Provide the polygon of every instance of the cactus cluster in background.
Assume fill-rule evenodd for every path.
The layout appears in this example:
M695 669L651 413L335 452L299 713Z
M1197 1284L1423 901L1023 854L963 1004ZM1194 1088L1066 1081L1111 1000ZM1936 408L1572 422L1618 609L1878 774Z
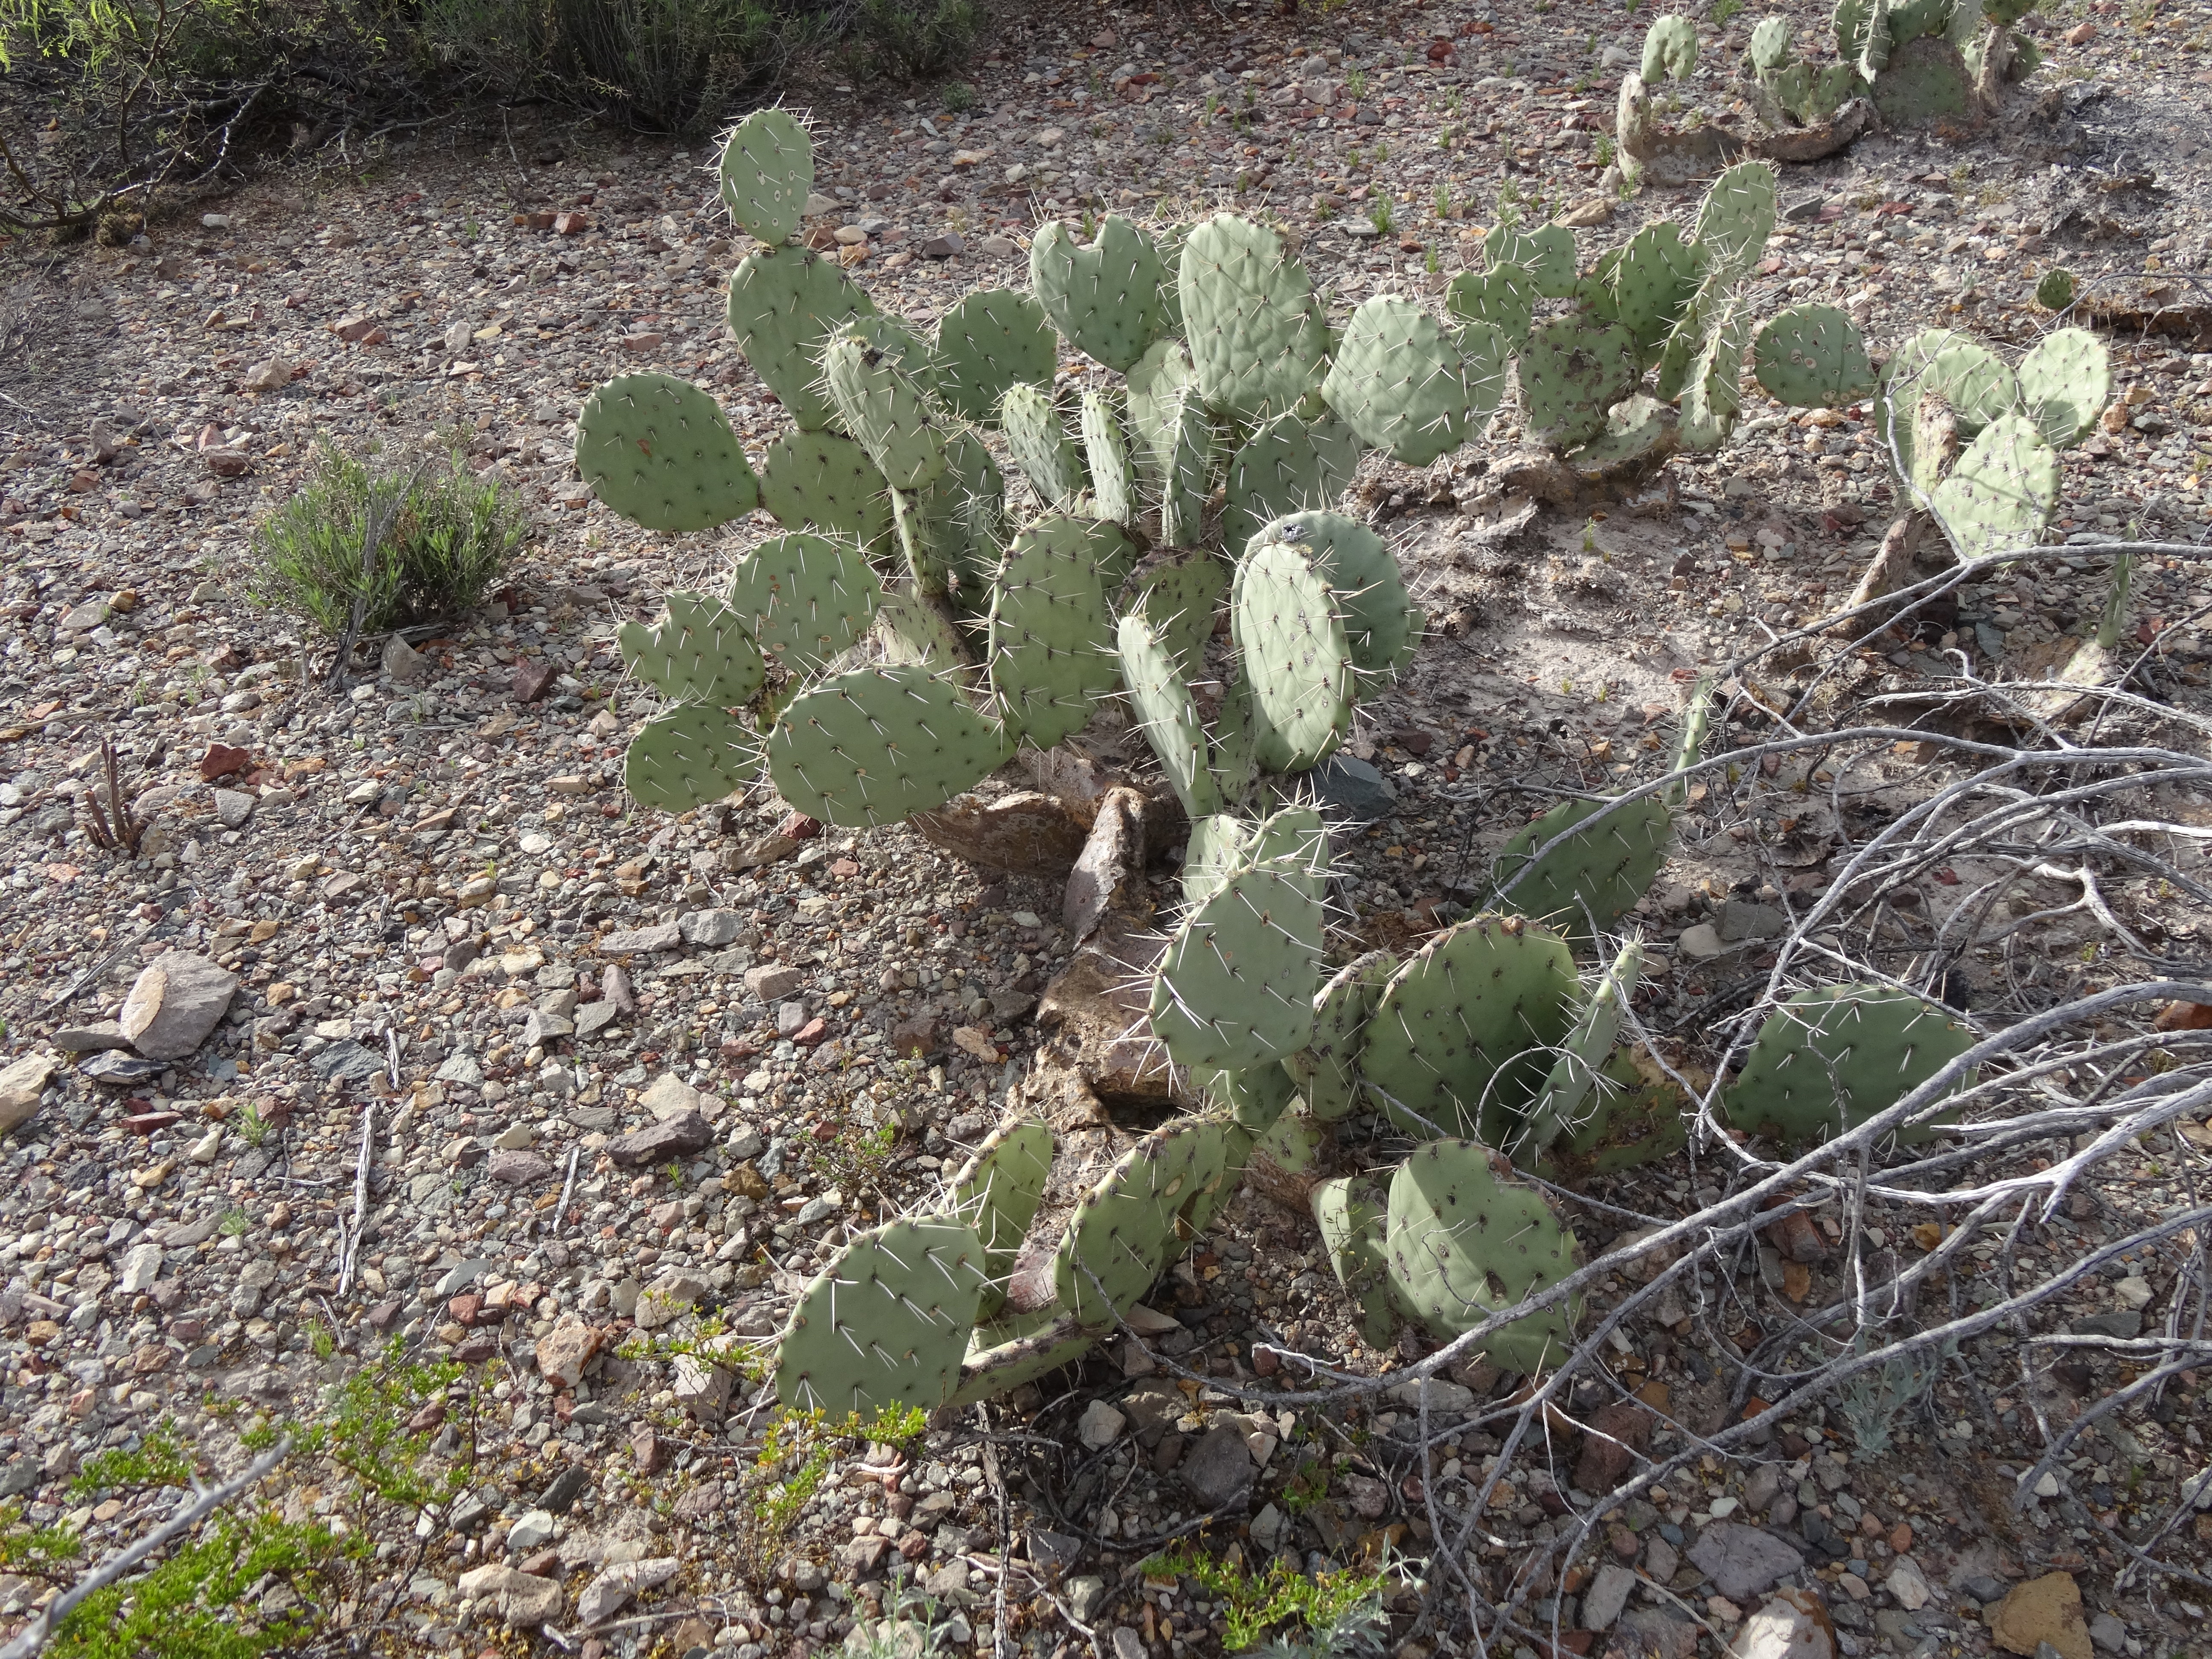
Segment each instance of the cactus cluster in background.
M1118 697L1188 817L1182 903L1150 977L1148 1034L1201 1103L1098 1169L1056 1164L1053 1129L1032 1121L1001 1128L930 1213L856 1235L800 1297L776 1353L778 1396L838 1413L987 1399L1066 1364L1109 1333L1243 1181L1312 1210L1364 1330L1379 1346L1408 1322L1446 1340L1573 1270L1578 1248L1552 1198L1513 1175L1516 1164L1563 1178L1631 1167L1684 1143L1683 1095L1623 1033L1642 956L1632 943L1586 981L1576 963L1637 904L1666 860L1680 794L1562 804L1504 848L1489 903L1403 958L1377 951L1332 969L1325 924L1332 855L1321 814L1267 781L1320 765L1346 740L1359 698L1410 665L1425 623L1382 538L1333 508L1369 447L1423 466L1473 437L1510 398L1527 441L1577 473L1640 475L1677 447L1717 448L1741 406L1744 357L1784 401L1828 404L1895 387L1903 465L1957 535L2001 535L1988 478L2035 471L2100 407L2102 362L2058 335L2015 373L1925 336L1877 378L1848 319L1802 307L1754 331L1741 293L1775 224L1777 178L1763 162L1723 171L1689 225L1653 224L1583 271L1565 228L1499 226L1438 317L1394 295L1368 299L1334 334L1304 267L1273 229L1226 214L1158 236L1111 216L1087 246L1055 223L1034 238L1030 289L970 293L925 331L881 313L836 264L789 244L813 177L811 143L786 112L751 115L725 144L721 191L734 220L759 240L728 286L732 335L793 423L751 459L708 395L666 375L624 375L594 392L579 420L578 463L607 505L652 529L707 530L764 507L784 529L738 558L725 593L672 592L660 623L619 631L631 671L666 700L631 744L625 779L641 804L681 812L767 781L793 807L837 826L877 827L939 808L1029 746L1060 744ZM1856 987L1776 1014L1728 1102L1735 1120L1796 1139L1864 1120L1955 1051L1946 1021L1901 994ZM1501 1365L1535 1370L1563 1354L1577 1310L1565 1301L1485 1337ZM1364 1110L1414 1150L1393 1172L1334 1176L1336 1125ZM1695 32L1663 19L1645 52L1652 74L1687 73ZM1940 402L1968 451L1945 471L1920 410ZM1677 763L1694 763L1706 727L1700 690ZM1070 352L1097 367L1062 376Z

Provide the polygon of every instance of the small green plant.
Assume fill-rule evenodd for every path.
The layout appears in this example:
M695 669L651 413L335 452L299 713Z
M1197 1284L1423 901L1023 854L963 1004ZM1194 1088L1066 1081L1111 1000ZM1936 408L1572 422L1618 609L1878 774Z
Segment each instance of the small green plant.
M1393 207L1390 197L1384 193L1375 197L1370 213L1370 222L1379 237L1392 234L1394 228Z
M974 87L964 82L952 82L946 85L941 94L941 103L944 109L953 114L964 113L975 107L976 100Z
M241 1111L235 1127L237 1133L251 1146L258 1148L264 1143L273 1126L255 1106L249 1103Z
M683 1185L684 1170L680 1159L672 1158L662 1170L663 1176L673 1186L679 1188Z
M1716 25L1724 28L1729 21L1743 9L1744 0L1715 0L1711 14Z
M1368 77L1364 70L1355 67L1347 72L1345 83L1346 93L1350 99L1356 102L1364 98L1368 86Z
M1280 1556L1271 1561L1265 1574L1256 1574L1181 1542L1143 1565L1146 1576L1194 1579L1224 1618L1226 1648L1239 1652L1263 1641L1275 1626L1294 1619L1301 1621L1313 1639L1308 1650L1318 1654L1352 1650L1355 1630L1373 1630L1383 1620L1381 1601L1385 1576L1343 1571L1309 1574Z
M478 605L524 539L524 520L514 497L495 481L477 481L458 447L441 463L428 459L410 471L373 468L368 462L323 446L307 483L256 530L244 585L249 603L298 617L334 640L382 633L412 623L453 617Z
M1439 274L1441 270L1441 261L1435 246L1431 243L1424 247L1424 268L1426 274L1432 276Z
M1434 196L1434 211L1438 221L1447 221L1453 217L1455 209L1449 179L1438 181Z
M252 1229L252 1219L243 1209L234 1207L225 1212L219 1223L219 1231L225 1237L240 1237Z
M1379 165L1387 161L1389 158L1389 150L1386 141L1377 140L1372 153L1372 160L1374 163Z

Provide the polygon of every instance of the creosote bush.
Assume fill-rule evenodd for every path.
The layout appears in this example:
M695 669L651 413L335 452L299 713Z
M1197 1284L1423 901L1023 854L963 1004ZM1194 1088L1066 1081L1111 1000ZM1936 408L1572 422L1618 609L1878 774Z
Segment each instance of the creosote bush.
M257 530L249 556L245 592L254 605L295 614L334 640L347 634L360 601L359 631L368 635L456 616L479 605L524 538L520 504L497 481L476 479L459 451L408 470L356 458L325 447L308 483Z

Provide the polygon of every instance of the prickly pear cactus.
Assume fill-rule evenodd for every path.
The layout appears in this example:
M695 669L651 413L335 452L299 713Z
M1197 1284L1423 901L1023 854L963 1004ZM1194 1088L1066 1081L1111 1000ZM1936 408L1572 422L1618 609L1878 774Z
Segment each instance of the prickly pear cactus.
M1759 326L1753 340L1753 373L1760 386L1778 400L1794 408L1841 407L1871 395L1878 383L1859 331L1844 313L1830 306L1808 304L1786 308Z
M1664 803L1649 795L1620 805L1607 799L1563 801L1506 842L1496 860L1496 903L1554 927L1577 943L1587 945L1634 908L1658 875L1672 842L1672 817ZM1570 838L1539 858L1537 849L1571 830Z
M769 774L785 800L814 817L844 827L875 828L938 806L980 781L1008 757L1011 745L1006 726L971 708L954 680L923 664L902 664L852 669L816 683L791 699L765 743Z
M666 614L659 624L650 629L634 622L620 624L616 636L631 674L657 689L669 700L726 708L747 703L760 689L765 678L762 653L739 617L722 602L696 593L676 591L666 595Z
M1322 1182L1311 1191L1310 1206L1338 1281L1358 1310L1357 1322L1363 1339L1373 1348L1388 1351L1394 1346L1404 1316L1390 1278L1387 1237L1388 1203L1386 1193L1367 1176L1346 1176Z
M1184 240L1178 267L1181 306L1197 384L1209 405L1250 421L1290 409L1319 384L1326 366L1329 333L1304 265L1288 253L1277 233L1248 221L1221 213L1192 228Z
M2029 548L2038 544L2057 498L2060 474L2059 458L2027 416L2008 413L1984 428L1957 460L1948 477L1928 496L1928 508L1963 560Z
M951 1215L974 1229L983 1250L982 1264L987 1279L977 1316L987 1320L995 1316L1005 1302L1005 1286L1046 1190L1054 1151L1054 1136L1048 1126L1031 1120L1007 1123L992 1133L952 1183Z
M1101 580L1102 544L1120 539L1113 527L1066 517L1050 516L1017 534L994 582L988 639L988 665L998 713L1012 734L1039 748L1048 748L1090 723L1095 700L1112 689L1115 676L1109 613Z
M1766 1018L1738 1077L1722 1098L1729 1122L1741 1129L1774 1135L1790 1147L1802 1147L1846 1132L1898 1103L1975 1045L1974 1035L1936 1006L1908 992L1877 985L1844 985L1797 993ZM1897 1137L1902 1145L1925 1141L1952 1114L1923 1115ZM1958 1080L1961 1089L1973 1081L1970 1074Z
M1647 84L1668 77L1685 82L1696 69L1698 45L1695 25L1687 16L1670 15L1656 19L1647 32L1643 48L1641 74Z
M727 323L741 354L803 431L819 431L835 426L838 415L822 381L818 354L831 332L857 317L873 313L875 307L838 265L802 247L779 247L757 251L740 262L731 277L727 295Z
M1030 287L1060 335L1112 370L1128 373L1167 327L1160 297L1166 273L1151 237L1121 215L1108 215L1092 246L1079 246L1066 226L1054 220L1042 227L1031 243Z
M894 529L889 484L863 447L851 437L829 432L797 430L781 434L766 447L759 477L761 502L781 524L791 528L811 526L828 533L850 536L870 550L889 544Z
M1224 805L1211 771L1208 738L1187 682L1188 673L1170 647L1165 629L1144 610L1126 611L1118 623L1116 645L1120 672L1139 726L1158 759L1168 782L1195 825L1220 812Z
M1348 320L1320 392L1362 441L1407 465L1424 466L1461 446L1468 434L1479 395L1488 398L1485 415L1495 408L1500 386L1470 387L1464 359L1455 340L1425 310L1396 295L1375 295L1362 302Z
M1232 637L1242 657L1260 723L1260 755L1262 764L1279 771L1300 770L1317 764L1334 750L1349 728L1355 693L1353 658L1330 581L1311 554L1291 541L1272 541L1256 544L1237 565L1231 592Z
M720 404L700 389L665 374L641 374L617 377L594 391L578 417L577 467L601 501L647 529L676 532L710 529L750 512L759 501L758 482Z
M2063 450L2086 437L2111 399L2109 355L2103 339L2082 328L2064 328L2049 333L2021 359L2014 373L2022 406L2047 444Z
M959 1378L985 1285L984 1249L973 1228L948 1219L896 1220L854 1239L803 1291L777 1347L776 1396L787 1407L824 1410L835 1419L903 1409L933 1410L951 1397Z
M1558 449L1571 449L1602 434L1609 409L1631 392L1640 376L1635 336L1618 324L1598 326L1578 318L1561 318L1535 327L1516 362L1516 380L1527 430L1533 441Z
M1053 1263L1055 1301L1083 1329L1104 1331L1140 1299L1186 1238L1182 1219L1201 1197L1217 1192L1225 1176L1225 1151L1222 1125L1203 1119L1161 1127L1133 1146L1076 1207Z
M747 787L758 775L762 758L760 740L743 724L716 707L685 705L663 711L647 722L632 740L624 760L624 787L641 805L678 814L723 799Z
M1068 506L1081 493L1086 482L1080 452L1071 439L1049 391L1022 382L1009 386L1000 399L1000 423L1020 472L1048 506Z
M1575 1024L1560 1046L1559 1056L1516 1133L1504 1149L1508 1158L1524 1168L1559 1138L1583 1127L1585 1112L1614 1047L1639 975L1643 954L1642 945L1632 941L1623 947L1585 1000Z
M1248 546L1246 554L1280 543L1306 552L1333 594L1356 670L1363 675L1393 676L1412 663L1426 618L1408 596L1399 566L1382 538L1362 521L1329 512L1294 513L1259 527Z
M1291 860L1248 865L1188 913L1170 944L1153 981L1149 1009L1154 1034L1176 1065L1238 1071L1278 1063L1310 1040L1314 1017L1312 996L1321 975L1322 907Z
M978 422L995 421L1000 398L1016 382L1048 387L1056 368L1056 341L1043 307L1033 295L1005 289L971 292L948 307L938 322L933 346L931 383L934 392L955 416Z
M799 119L780 106L754 110L726 137L720 169L720 194L733 220L751 236L772 246L785 242L798 230L815 177L811 139Z
M880 582L854 542L801 532L771 538L758 544L737 560L725 602L766 659L795 672L813 672L866 636L872 625L882 590Z
M1310 1111L1321 1121L1332 1121L1347 1116L1360 1097L1360 1062L1368 1024L1384 988L1401 964L1395 952L1381 950L1366 952L1340 969L1316 994L1314 1030L1307 1046L1285 1059L1284 1067L1306 1100Z

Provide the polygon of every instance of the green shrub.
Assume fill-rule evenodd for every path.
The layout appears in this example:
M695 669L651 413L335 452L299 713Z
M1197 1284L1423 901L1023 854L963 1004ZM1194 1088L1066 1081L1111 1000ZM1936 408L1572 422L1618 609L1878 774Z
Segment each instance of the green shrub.
M965 62L982 21L974 0L862 0L843 54L848 67L860 74L902 73L912 77L932 77Z
M360 459L323 447L310 482L258 528L249 556L245 592L252 605L298 616L332 639L376 633L459 615L479 604L524 538L520 510L511 494L495 481L474 478L459 452L410 471L375 470ZM373 556L365 556L374 531Z

